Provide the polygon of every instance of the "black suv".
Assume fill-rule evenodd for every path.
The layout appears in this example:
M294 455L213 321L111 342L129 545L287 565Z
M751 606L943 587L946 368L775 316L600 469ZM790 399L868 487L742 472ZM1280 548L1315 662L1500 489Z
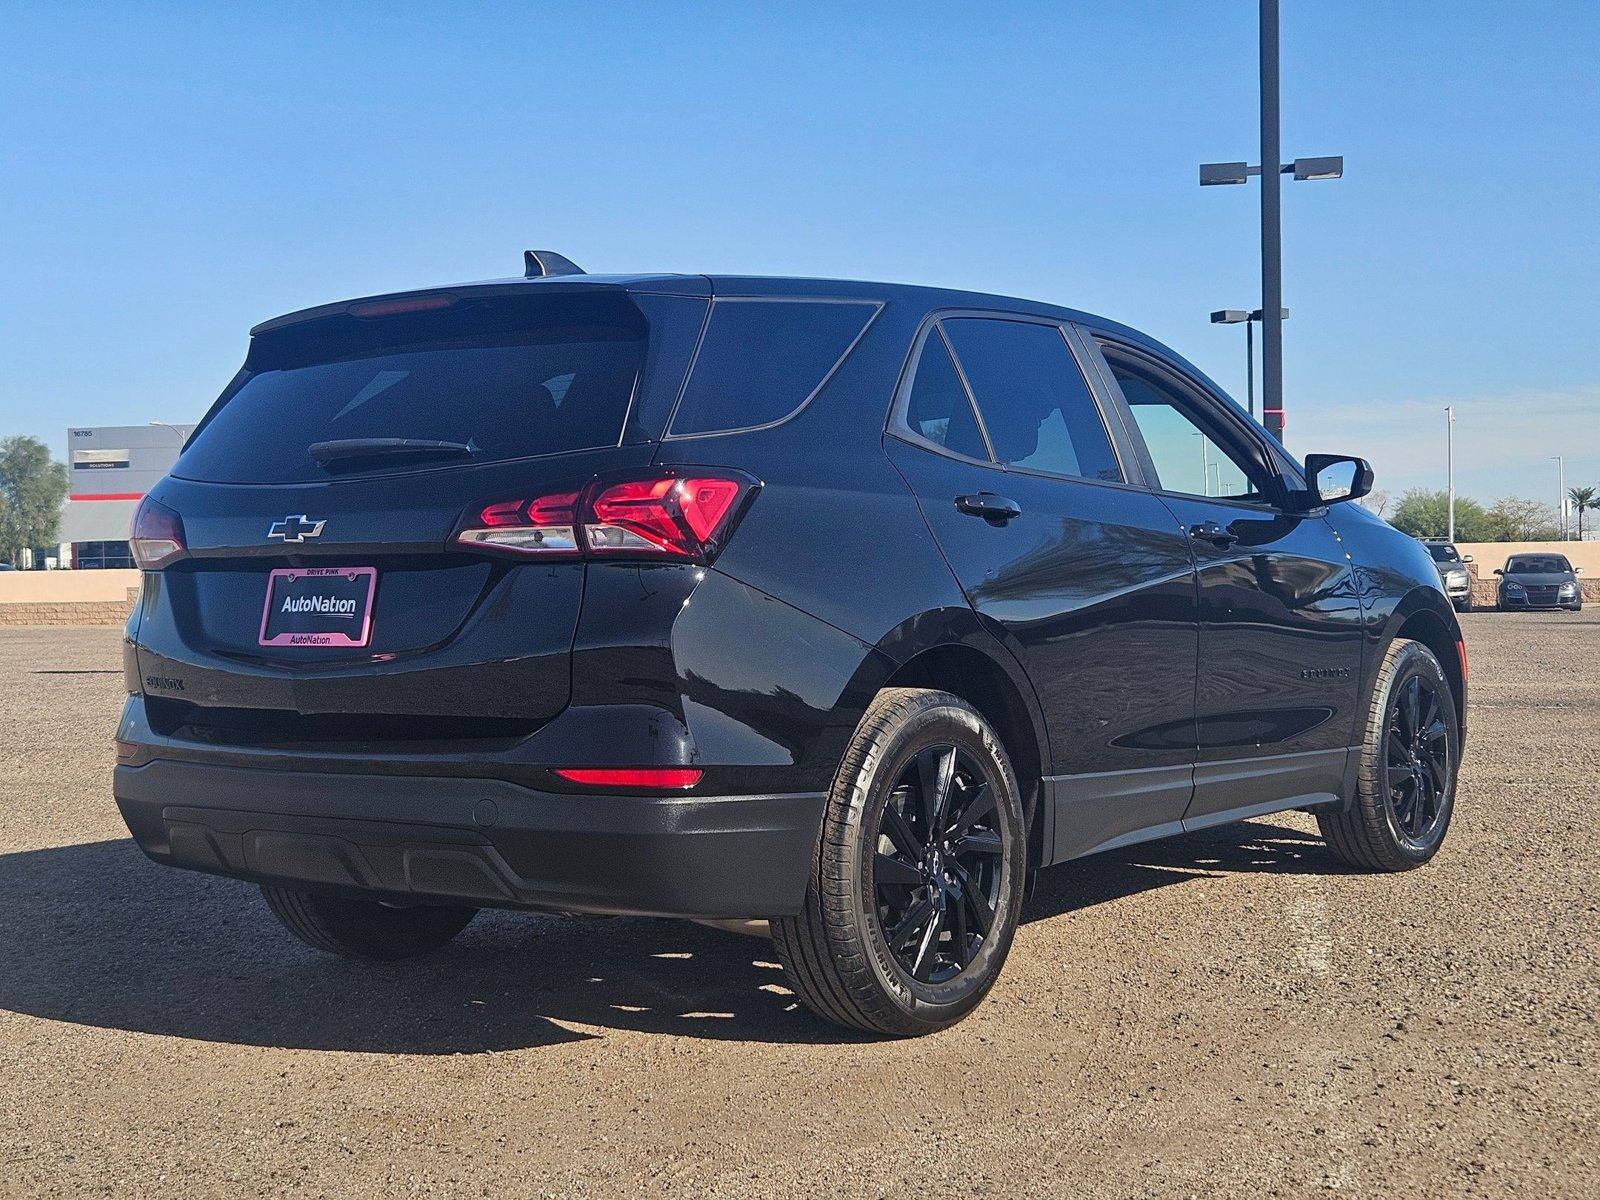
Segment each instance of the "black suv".
M1433 856L1451 819L1468 673L1457 622L1426 549L1348 501L1371 487L1364 461L1313 455L1303 468L1190 364L1142 334L1079 311L993 296L876 283L697 276L586 276L553 255L529 254L529 276L313 307L255 327L246 361L135 519L143 597L129 625L114 795L140 847L157 861L255 881L288 929L327 952L392 959L442 946L481 908L767 920L795 991L821 1017L864 1030L913 1035L949 1025L977 1005L1002 968L1033 871L1098 851L1290 808L1314 812L1335 856L1365 870L1404 870Z

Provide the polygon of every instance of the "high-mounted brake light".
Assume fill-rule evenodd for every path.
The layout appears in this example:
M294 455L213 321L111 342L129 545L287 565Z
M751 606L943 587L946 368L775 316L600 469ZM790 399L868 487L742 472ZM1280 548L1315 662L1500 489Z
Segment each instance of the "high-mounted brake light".
M357 302L349 305L346 310L349 315L362 318L382 317L437 310L452 307L458 301L455 296L447 294L432 295Z
M156 570L188 555L182 520L178 513L146 496L135 514L130 537L130 548L137 563L143 570Z
M658 790L678 790L693 788L703 776L702 770L691 768L599 768L591 769L557 768L554 773L563 779L586 786L653 789Z
M722 548L759 484L738 472L695 468L634 478L597 480L581 492L565 492L532 499L493 502L469 514L454 540L461 545L521 555L668 558L707 562Z

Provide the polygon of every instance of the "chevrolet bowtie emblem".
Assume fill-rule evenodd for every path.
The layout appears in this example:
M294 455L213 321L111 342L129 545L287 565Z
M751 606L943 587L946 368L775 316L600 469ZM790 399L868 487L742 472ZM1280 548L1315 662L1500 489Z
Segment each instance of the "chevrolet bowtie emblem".
M269 529L267 536L270 539L280 539L287 543L301 543L308 539L318 537L322 534L327 520L309 520L305 514L289 516L274 522Z

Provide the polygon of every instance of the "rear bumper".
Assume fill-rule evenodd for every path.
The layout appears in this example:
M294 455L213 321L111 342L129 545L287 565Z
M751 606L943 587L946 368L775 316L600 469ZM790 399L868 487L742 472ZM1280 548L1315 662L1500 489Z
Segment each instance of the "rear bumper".
M477 906L687 917L776 917L800 912L826 803L824 793L704 797L580 795L541 792L509 780L297 771L156 758L145 765L116 767L113 794L140 848L157 862L245 879Z

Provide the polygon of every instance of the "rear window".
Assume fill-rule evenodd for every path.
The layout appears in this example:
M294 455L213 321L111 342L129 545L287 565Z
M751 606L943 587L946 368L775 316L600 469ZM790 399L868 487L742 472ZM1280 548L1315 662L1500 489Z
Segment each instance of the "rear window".
M1059 326L1003 319L961 318L941 322L970 388L997 458L1012 466L1081 478L1121 481L1121 472L1094 399Z
M173 474L208 481L267 483L319 480L356 468L365 474L538 456L618 444L647 353L648 327L643 316L624 294L465 300L441 311L365 319L341 316L261 334L254 341L242 384L218 406L186 446ZM325 467L312 458L308 448L318 442L393 438L466 444L472 453L455 457L388 456Z
M716 300L686 387L671 422L670 435L678 437L747 429L776 423L796 413L823 384L857 340L879 308L875 302L744 299Z

